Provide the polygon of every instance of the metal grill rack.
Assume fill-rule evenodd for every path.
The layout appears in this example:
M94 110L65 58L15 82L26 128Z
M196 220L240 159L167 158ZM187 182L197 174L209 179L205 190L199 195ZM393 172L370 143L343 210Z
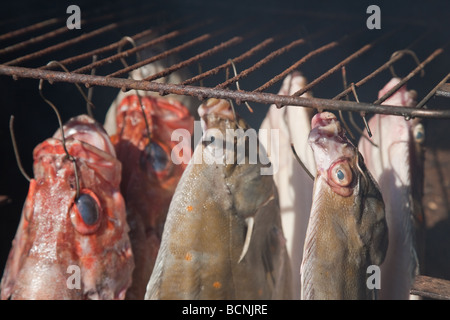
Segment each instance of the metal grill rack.
M65 25L68 14L40 21L27 26L4 33L0 38L3 47L0 51L0 74L12 76L15 80L22 77L48 80L54 82L66 82L79 83L89 86L108 86L125 90L136 89L193 96L202 99L212 97L232 99L239 103L246 101L268 104L293 105L332 110L357 111L429 118L450 118L450 109L427 109L423 106L436 92L441 93L449 77L448 70L439 70L429 80L428 70L439 67L439 63L448 56L448 40L443 37L439 43L427 44L427 37L434 33L443 33L445 25L434 23L430 26L424 21L397 23L386 21L387 25L380 30L368 30L365 23L366 15L337 17L306 11L259 12L262 16L228 12L224 15L206 16L193 12L176 18L154 4L148 4L143 6L129 6L120 11L108 6L101 6L82 13L81 30L69 30ZM351 88L330 90L326 96L309 99L298 97L306 91L329 86L329 77L339 78L342 68L346 67L349 75L354 64L359 69L367 56L373 58L378 51L388 45L393 48L369 63L377 67L360 72L363 76L350 80L358 91L368 82L402 62L409 65L399 85L379 99L360 103L343 99L352 94ZM420 75L425 69L428 83L435 83L427 92L422 92L421 100L416 108L404 108L379 105L404 84ZM310 76L310 84L303 90L290 97L282 96L270 92L291 70L316 67ZM175 56L180 60L166 69L141 81L126 79L130 71L148 63ZM205 71L180 83L172 84L154 82L160 78L184 68L195 69L200 64ZM167 50L124 68L121 59L132 58L142 50L148 50L163 43L167 46ZM111 41L103 41L118 32L140 43L137 47L130 47L128 39L116 38ZM238 74L225 81L224 71L230 69L232 63L227 59L232 59L238 68ZM46 61L57 60L69 69L68 74L56 66L47 66ZM416 52L418 60L416 65L409 52ZM253 88L244 81L249 78L257 87ZM237 80L241 85L242 91L235 88ZM92 62L93 55L99 56L98 61ZM212 85L200 85L208 80ZM97 76L89 74L94 68ZM294 23L298 18L302 24ZM337 88L334 81L330 86ZM128 45L128 49L118 50Z
M125 2L98 2L80 1L81 17L81 29L70 30L66 25L68 15L65 4L42 7L33 1L20 16L4 17L0 24L0 82L12 77L15 81L6 87L11 87L25 79L43 79L51 83L76 83L95 88L94 98L103 87L124 90L137 89L157 92L162 95L171 94L191 96L201 100L212 97L231 99L237 103L250 102L255 111L252 115L244 108L238 110L256 128L270 104L302 106L316 109L389 114L408 117L450 119L450 110L447 99L450 95L449 22L440 6L426 17L399 16L383 8L382 26L381 30L369 30L366 25L366 7L352 2L352 6L320 8L314 5L286 7L263 1L256 7L241 5L233 1L227 3L194 1L183 3L177 1L160 3L132 0ZM419 106L410 109L380 104L405 83L418 91ZM309 80L309 86L291 96L278 95L277 91L284 77L293 70L301 70ZM165 61L167 68L142 80L135 80L128 77L130 71L154 61ZM397 87L378 100L375 93L395 74L403 78ZM180 70L191 74L178 83L166 83L160 79ZM108 100L97 104L95 115L101 119L117 91ZM361 102L356 102L350 85L343 86L343 72L349 85L353 84ZM37 81L28 82L26 88L37 92ZM309 89L314 93L314 98L299 97ZM67 72L57 65L47 63L55 60L66 67ZM449 293L433 296L450 298ZM232 61L237 69L237 75L233 74ZM85 113L84 107L72 112ZM419 294L423 288L419 287L414 293ZM52 86L48 85L45 90L52 91ZM124 67L123 58L128 66Z

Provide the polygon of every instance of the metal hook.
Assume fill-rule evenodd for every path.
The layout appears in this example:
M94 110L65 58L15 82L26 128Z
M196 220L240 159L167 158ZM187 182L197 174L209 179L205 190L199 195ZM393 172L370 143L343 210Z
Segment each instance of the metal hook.
M296 152L294 145L291 142L291 149L294 155L294 156L301 166L312 180L314 181L315 178L314 177L299 157L297 153Z
M228 59L227 63L228 61L232 66L234 73L235 76L237 76L237 72L236 67L232 59ZM248 102L245 101L244 103L247 107L250 112L253 113L253 110L248 103ZM236 80L236 86L239 91L241 90L239 84L238 80L237 82Z
M372 134L369 126L366 120L365 115L366 115L364 111L363 110L360 114L362 118L366 129L370 139L371 136L372 138ZM351 83L352 92L353 92L355 99L359 104L359 99L356 92L355 85L354 83Z
M86 105L86 109L89 116L94 119L93 114L92 107L93 105L91 101L92 101L93 89L94 87L89 85L88 90ZM98 57L97 55L93 55L92 59L92 63L94 63L96 62ZM91 70L91 76L95 75L96 71L96 67Z
M390 61L395 57L400 54L407 54L411 56L413 58L417 65L418 67L421 64L415 52L409 49L402 49L404 50L399 50L394 52L391 56ZM391 74L393 77L400 78L396 73L394 69L394 68L392 63L389 67ZM421 77L424 77L425 73L425 71L422 67L421 72Z
M14 152L16 159L17 164L23 176L30 182L31 180L30 176L26 173L22 165L19 154L15 137L14 132L13 124L14 120L14 116L12 115L11 114L9 126Z
M356 139L349 127L343 116L342 110L338 110L340 119L344 126L346 130L349 134L352 140L356 140ZM344 65L341 69L343 83L344 91L347 87L346 69ZM347 94L346 96L346 100L349 101L349 98Z
M39 80L39 92L41 97L54 111L57 117L61 133L63 148L68 159L73 162L76 184L76 197L78 200L80 193L80 186L79 182L78 171L76 163L76 159L72 156L69 153L66 147L65 136L62 121L59 112L56 107L52 102L45 98L43 94L42 88L44 79Z
M90 117L94 119L93 113L92 110L93 108L94 110L95 106L86 95L81 88L78 83L74 83L80 93L86 102L88 107L87 108L87 112ZM51 66L49 65L54 64L58 66L66 72L69 73L71 72L61 63L58 61L54 60L47 63L47 66ZM42 86L40 81L40 87ZM46 99L44 98L43 98L44 100Z
M135 90L140 106L143 116L146 128L147 128L148 144L146 145L150 145L152 138L151 139L152 131L151 133L149 122L147 118L141 96L138 90ZM135 42L131 37L127 36L126 36L121 39L128 41L135 49L137 46ZM124 67L128 67L128 65L124 58L121 57L120 59ZM140 58L139 52L136 52L136 57L139 63L140 60L141 62L141 56ZM143 71L142 73L142 68L138 69L141 75L141 78L144 78ZM120 53L122 49L122 45L121 44L118 48L118 53ZM133 80L132 73L130 71L129 75Z
M125 41L129 42L135 49L137 47L136 43L133 38L130 37L130 36L126 36L122 38L121 41ZM128 63L126 61L123 57L120 57L120 59L124 67L129 67ZM137 62L139 62L141 61L141 57L138 51L135 52ZM121 43L118 48L118 53L119 55L122 51L123 46ZM142 78L145 78L142 72L142 68L138 68Z

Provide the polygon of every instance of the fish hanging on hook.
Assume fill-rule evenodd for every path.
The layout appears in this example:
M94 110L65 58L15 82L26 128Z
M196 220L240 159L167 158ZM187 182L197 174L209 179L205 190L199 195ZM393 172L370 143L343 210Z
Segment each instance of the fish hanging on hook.
M50 138L35 147L33 154L34 162L33 167L34 175L30 182L28 194L24 205L20 222L8 258L1 282L1 299L124 299L127 289L131 284L131 275L134 265L130 241L128 235L129 228L126 221L125 204L119 189L121 173L121 163L116 159L114 149L103 127L85 114L70 120Z
M400 116L375 114L368 122L375 132L371 140L378 145L377 149L365 139L360 139L359 148L368 168L379 185L386 205L386 216L389 232L389 245L385 262L381 266L381 282L380 299L409 299L409 293L415 277L422 266L424 259L424 242L425 222L421 200L423 195L424 155L423 145L425 138L424 127L419 118L407 120ZM417 94L414 90L408 90L405 84L381 104L406 107L415 107ZM392 78L378 93L379 99L383 96L400 82L400 78Z
M134 254L135 266L132 285L127 292L126 299L143 299L148 281L151 275L160 244L165 221L171 199L180 178L189 160L190 154L180 154L172 151L180 140L172 140L172 134L176 134L178 138L188 143L191 152L191 139L194 129L194 120L187 107L180 102L175 96L164 96L140 90L132 90L125 93L120 92L110 108L105 123L109 130L116 153L123 166L122 174L121 191L126 201L127 218L130 228L130 237ZM131 72L130 77L137 79L143 79L149 70L158 69L160 65L156 64L145 66ZM135 45L129 37L125 39ZM110 117L114 116L114 122ZM124 65L128 64L123 60Z

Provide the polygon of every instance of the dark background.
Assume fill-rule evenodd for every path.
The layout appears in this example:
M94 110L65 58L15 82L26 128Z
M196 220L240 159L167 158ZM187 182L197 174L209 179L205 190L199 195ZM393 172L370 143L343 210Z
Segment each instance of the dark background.
M395 2L363 1L180 1L154 1L154 11L161 10L167 12L167 16L153 19L149 24L154 25L191 14L196 14L198 19L221 16L223 25L233 24L240 18L256 19L255 26L261 27L268 23L274 23L274 28L290 30L299 26L305 35L309 35L317 29L328 25L337 30L344 24L350 24L350 29L364 27L367 18L366 9L369 4L380 5L382 17L382 30L365 30L365 36L369 39L398 26L404 21L417 22L403 27L401 40L397 37L377 47L348 66L347 71L349 82L359 80L386 61L394 51L404 48L428 28L435 27L414 50L422 61L438 46L448 43L450 39L448 25L450 6L449 1L399 1ZM16 115L15 130L21 158L26 172L32 176L32 151L36 145L52 135L57 128L55 113L39 98L38 80L32 79L13 80L10 76L0 76L0 195L8 195L10 202L0 206L0 272L3 268L18 224L21 211L28 189L28 183L19 172L14 156L8 126L10 115ZM449 203L450 185L450 140L448 136L450 124L448 120L426 120L426 163L424 207L426 211L427 229L425 274L450 280L450 207ZM51 2L29 0L0 4L0 35L51 17L63 17L63 21L57 27L65 27L66 9L69 4L80 5L82 16L97 7L110 7L112 11L120 12L132 7L138 9L147 5L149 1L75 1L71 2L57 1ZM47 97L56 104L64 121L85 111L85 103L73 84L59 83L52 85L45 83L44 88ZM450 71L450 61L447 47L445 53L425 68L425 78L415 77L407 84L418 92L419 101ZM277 60L240 83L242 89L252 90L266 81L269 75L273 76L313 48L321 45L312 41L309 46ZM365 44L367 39L361 37L330 55L325 55L306 64L301 70L308 79L312 79ZM118 92L116 88L96 87L93 94L96 119L102 122L106 112ZM378 92L392 76L387 71L358 90L360 101L373 102L377 97ZM342 91L342 76L338 73L313 89L314 97L331 98ZM125 28L106 34L100 39L84 42L74 49L79 53L98 47L98 41L106 44L120 40L123 36L133 34L134 28ZM253 127L258 128L269 106L253 103L254 114L250 114L243 106L237 110ZM405 58L395 66L399 75L404 76L415 66L412 59ZM207 61L205 67L217 65L234 56L231 50ZM431 108L449 108L449 100L434 97L427 105ZM73 48L53 54L51 59L62 59L75 53ZM321 12L318 18L295 17L294 12ZM224 73L205 81L204 86L212 86L224 80ZM44 65L50 60L48 56L23 65L33 67ZM194 52L200 52L201 46L182 53L180 58L187 58ZM117 69L117 64L100 69L99 74L107 73ZM14 58L27 52L17 52L8 57L1 57L0 63ZM31 47L37 50L54 43L57 39ZM279 82L266 91L276 93L280 86ZM257 60L250 60L237 67L241 70ZM193 75L198 72L195 66L188 69ZM72 32L80 35L84 32L83 28ZM0 48L13 43L0 42ZM339 19L349 16L351 21Z

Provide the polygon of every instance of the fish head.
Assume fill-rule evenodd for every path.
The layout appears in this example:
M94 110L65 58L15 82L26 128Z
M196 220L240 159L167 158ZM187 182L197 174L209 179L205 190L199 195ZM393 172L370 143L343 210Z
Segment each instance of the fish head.
M69 121L64 128L66 138L65 144L59 139L60 131L34 148L34 177L31 181L18 229L8 259L1 285L3 299L124 299L126 290L131 285L131 273L134 266L126 219L125 204L119 189L121 170L121 164L114 156L114 150L105 133L100 126L87 117L77 117ZM64 147L75 160L75 164L65 153ZM76 128L82 128L81 132L76 132ZM75 138L83 139L92 143L85 142ZM77 185L80 193L77 198Z
M399 88L396 92L381 104L388 105L401 106L412 107L417 104L416 98L417 100L417 92L414 90L408 90L406 84ZM401 80L400 78L394 77L380 90L378 94L378 98L380 98L386 94L390 90L398 84Z
M117 127L116 133L111 139L117 152L117 157L124 163L123 186L129 186L128 178L136 175L135 170L139 171L140 179L144 177L152 183L162 184L169 188L173 188L175 182L184 169L187 163L179 154L171 153L172 149L178 142L172 140L172 132L177 129L182 135L182 139L190 142L193 131L193 118L185 106L173 99L158 98L150 96L127 95L118 106L116 119ZM173 162L171 157L175 157Z
M258 141L256 130L252 129L245 121L236 114L228 100L212 98L202 104L198 110L204 132L203 143L205 148L203 154L206 162L215 160L222 164L223 176L233 198L234 205L241 216L245 219L253 215L258 208L268 201L274 198L274 190L273 177L269 175L261 175L261 167L270 167L270 163L264 165L256 160L261 152L265 152L264 148ZM218 154L222 159L217 159Z
M357 152L352 143L348 140L342 127L335 115L329 112L317 113L312 119L311 124L312 129L308 137L308 141L313 150L317 168L317 174L323 177L328 184L335 193L345 197L349 196L353 194L356 183Z

